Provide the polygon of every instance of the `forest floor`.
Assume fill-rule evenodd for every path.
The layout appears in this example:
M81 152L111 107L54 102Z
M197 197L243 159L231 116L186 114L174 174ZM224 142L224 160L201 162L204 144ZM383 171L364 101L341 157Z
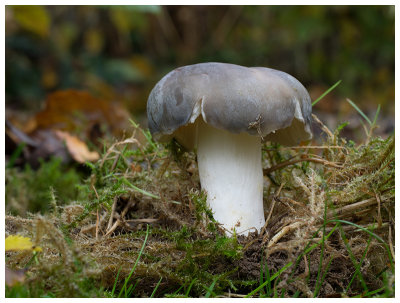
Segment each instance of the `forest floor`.
M394 297L394 230L395 168L394 135L384 139L374 135L375 121L368 125L363 142L358 144L339 135L345 124L331 131L314 115L314 123L321 135L321 144L286 147L267 143L263 144L264 198L266 224L260 233L251 233L248 237L235 235L228 237L213 217L207 206L205 193L201 193L195 153L183 151L175 142L168 145L153 142L149 133L133 123L134 133L125 139L108 145L96 162L66 167L57 158L41 163L36 170L8 165L6 169L6 206L5 229L6 236L18 235L29 238L39 250L6 250L7 279L11 282L6 287L6 297L374 297Z

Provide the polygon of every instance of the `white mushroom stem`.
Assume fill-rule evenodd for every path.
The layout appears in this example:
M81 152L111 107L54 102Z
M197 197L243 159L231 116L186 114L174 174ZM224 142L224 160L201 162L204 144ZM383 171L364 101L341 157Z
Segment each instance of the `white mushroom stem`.
M197 153L200 181L202 188L207 194L207 201L214 214L214 219L223 225L224 228L231 232L235 230L237 234L247 234L257 229L259 232L265 222L263 207L263 178L261 160L261 139L257 136L252 136L245 133L237 134L233 134L226 131L214 128L208 125L199 118L198 124Z

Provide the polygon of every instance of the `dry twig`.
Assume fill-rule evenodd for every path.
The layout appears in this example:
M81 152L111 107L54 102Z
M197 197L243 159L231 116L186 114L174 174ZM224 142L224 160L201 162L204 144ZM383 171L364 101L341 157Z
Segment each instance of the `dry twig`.
M274 196L272 200L272 204L267 218L265 223L262 229L261 230L260 235L261 237L264 233L268 224L274 209L274 208L277 198L279 195L285 183L282 183L278 190Z
M330 219L334 217L337 217L349 214L361 208L367 207L375 204L378 203L376 197L358 202L344 206L338 209L328 211L327 214L327 218Z
M269 248L276 244L281 238L291 231L296 229L300 227L304 224L304 222L298 221L291 224L292 225L285 226L270 240L267 246L267 248Z
M341 165L336 164L336 163L325 160L312 157L313 158L307 157L307 158L293 159L281 162L269 168L264 169L263 171L264 175L269 174L274 171L277 170L281 169L287 166L295 164L299 162L313 162L318 163L323 165L340 169L344 167Z
M116 205L118 200L118 198L119 197L115 196L114 199L111 212L109 220L107 227L107 232L109 231L112 226L113 219L115 214Z

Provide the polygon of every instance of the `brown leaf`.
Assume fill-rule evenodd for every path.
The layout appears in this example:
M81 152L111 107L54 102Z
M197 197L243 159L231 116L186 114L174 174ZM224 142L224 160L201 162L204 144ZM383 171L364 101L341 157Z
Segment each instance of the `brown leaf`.
M71 133L78 132L86 138L95 139L89 137L95 127L104 126L106 130L114 135L118 136L122 135L124 131L130 127L129 122L130 117L127 111L117 103L113 103L93 97L89 92L73 90L65 90L63 91L58 91L49 95L45 103L45 109L35 115L35 127L32 131L39 129L57 129L70 132Z
M131 170L134 172L140 172L142 171L142 167L140 165L132 163L131 166Z
M99 159L99 154L95 151L89 151L89 150L86 144L77 137L69 134L68 132L61 131L59 130L55 130L56 134L60 139L65 140L66 145L68 150L73 158L75 160L80 163L84 163L86 161L95 161Z

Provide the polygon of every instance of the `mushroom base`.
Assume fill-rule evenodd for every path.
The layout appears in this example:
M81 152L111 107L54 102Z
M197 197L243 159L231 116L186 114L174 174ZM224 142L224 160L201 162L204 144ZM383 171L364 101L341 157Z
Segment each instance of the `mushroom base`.
M197 155L200 180L202 188L207 194L207 201L214 214L214 218L229 232L240 234L246 234L256 230L260 231L265 222L263 207L263 179L261 159L261 140L259 137L250 135L245 133L237 134L233 134L226 131L214 128L208 125L200 118L198 122L197 145Z

